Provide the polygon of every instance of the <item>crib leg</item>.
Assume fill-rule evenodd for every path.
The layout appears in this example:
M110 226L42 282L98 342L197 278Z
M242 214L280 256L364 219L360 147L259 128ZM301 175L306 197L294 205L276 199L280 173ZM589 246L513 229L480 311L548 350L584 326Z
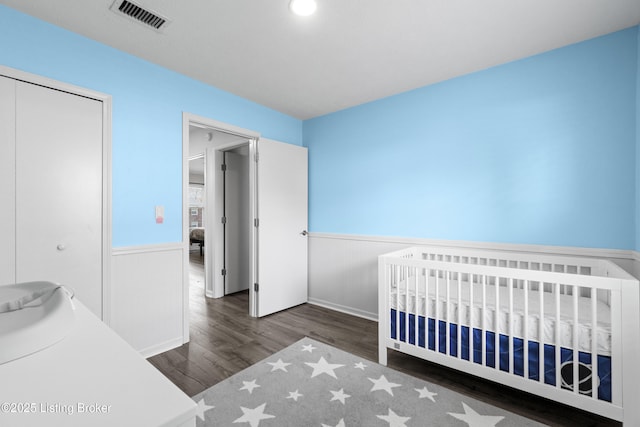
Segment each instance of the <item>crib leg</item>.
M380 346L379 349L379 364L384 365L382 366L387 366L387 347L385 346Z

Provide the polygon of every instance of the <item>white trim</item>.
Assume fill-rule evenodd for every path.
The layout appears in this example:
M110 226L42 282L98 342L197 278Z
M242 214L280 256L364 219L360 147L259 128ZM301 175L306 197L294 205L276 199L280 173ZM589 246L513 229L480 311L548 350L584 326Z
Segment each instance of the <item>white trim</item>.
M327 301L322 300L314 298L309 298L307 302L310 304L315 305L351 315L373 321L378 321L378 317L376 313L372 313L367 311L361 310Z
M106 325L111 325L112 316L111 295L111 260L112 238L112 117L112 96L110 95L20 70L0 65L0 75L13 79L92 99L102 102L102 166L103 170L102 207L102 320Z
M103 202L103 215L102 238L103 246L102 250L103 256L102 266L103 270L103 313L102 320L107 325L111 325L112 319L112 310L111 261L112 237L112 132L112 97L104 95L103 102L103 192L102 196Z
M104 101L106 99L111 99L111 95L106 94L71 84L63 82L35 74L30 73L20 70L1 65L0 66L0 75L14 79L50 88L93 99L100 101Z
M333 239L374 242L381 243L392 243L412 245L438 246L462 248L484 249L506 251L511 251L565 255L594 257L612 259L621 259L634 260L640 262L640 253L630 250L599 248L588 248L564 246L487 242L419 238L359 235L328 233L310 232L309 236L313 238Z
M182 337L177 337L173 339L169 340L162 343L155 345L139 350L139 352L144 359L148 358L167 351L181 346L183 344Z
M117 247L112 249L112 255L116 256L143 253L151 253L167 251L184 250L183 242L175 242L177 243L171 243L155 244L121 247Z
M182 223L182 246L183 250L182 273L182 291L182 309L183 313L182 320L182 344L189 342L189 318L190 314L189 307L189 252L190 246L189 227L190 219L188 214L189 198L189 159L190 155L189 148L189 130L191 115L183 112L182 119L182 170L183 174L182 181L182 210L183 214Z
M260 133L229 124L205 117L186 112L183 112L183 124L185 121L190 125L194 125L230 134L246 137L249 139L256 139L260 137ZM187 130L188 132L188 125Z

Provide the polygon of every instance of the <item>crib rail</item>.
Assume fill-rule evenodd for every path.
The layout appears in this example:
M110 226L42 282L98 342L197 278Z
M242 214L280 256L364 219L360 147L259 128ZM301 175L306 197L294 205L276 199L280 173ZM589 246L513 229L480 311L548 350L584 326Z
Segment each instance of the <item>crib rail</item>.
M623 319L627 298L635 298L637 318L638 282L617 266L601 260L483 251L419 247L396 252L379 257L380 362L385 365L387 348L395 349L583 409L622 421L624 395L631 392L622 378L623 368L630 369L623 361L632 346L637 351L639 345L623 342L622 336L640 337L637 322ZM581 369L590 364L591 377L585 378Z
M442 261L475 265L480 265L504 267L528 270L534 270L605 277L615 277L623 279L636 280L616 264L598 258L582 257L511 251L486 250L440 246L417 246L383 255L392 258L407 258Z

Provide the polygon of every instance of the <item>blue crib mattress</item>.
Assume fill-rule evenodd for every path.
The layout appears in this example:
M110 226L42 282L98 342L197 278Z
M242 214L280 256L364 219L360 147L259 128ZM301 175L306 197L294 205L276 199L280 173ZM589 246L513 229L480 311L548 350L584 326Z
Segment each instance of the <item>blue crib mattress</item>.
M574 353L572 349L560 347L560 360L556 362L556 350L555 345L545 343L541 353L540 342L528 340L528 379L540 381L539 357L543 357L543 379L545 384L556 386L556 370L560 368L561 387L573 391L573 363ZM446 355L446 340L449 336L449 355L482 365L482 330L465 326L458 327L456 323L449 323L449 334L446 333L447 323L441 320L438 323L438 341L437 351ZM427 322L424 316L418 316L418 330L416 335L416 323L414 314L409 314L408 323L406 313L402 311L397 314L395 309L391 309L391 338L436 351L436 320L430 317ZM524 378L524 339L513 337L513 355L510 355L509 335L499 334L498 341L498 368L502 371L509 372L509 362L512 361L514 374ZM597 355L597 370L598 374L597 387L598 399L611 402L611 356ZM593 390L592 365L592 353L581 351L578 353L579 375L579 392L590 396ZM485 365L496 369L496 333L491 331L485 331ZM461 353L458 357L458 334L461 341ZM396 329L396 316L400 322Z

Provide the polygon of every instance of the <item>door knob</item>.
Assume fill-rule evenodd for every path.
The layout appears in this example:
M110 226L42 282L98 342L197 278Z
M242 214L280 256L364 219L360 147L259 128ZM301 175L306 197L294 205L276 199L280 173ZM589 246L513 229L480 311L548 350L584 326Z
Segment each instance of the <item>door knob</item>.
M309 233L305 230L303 230L300 234L303 236L307 236L308 234Z

